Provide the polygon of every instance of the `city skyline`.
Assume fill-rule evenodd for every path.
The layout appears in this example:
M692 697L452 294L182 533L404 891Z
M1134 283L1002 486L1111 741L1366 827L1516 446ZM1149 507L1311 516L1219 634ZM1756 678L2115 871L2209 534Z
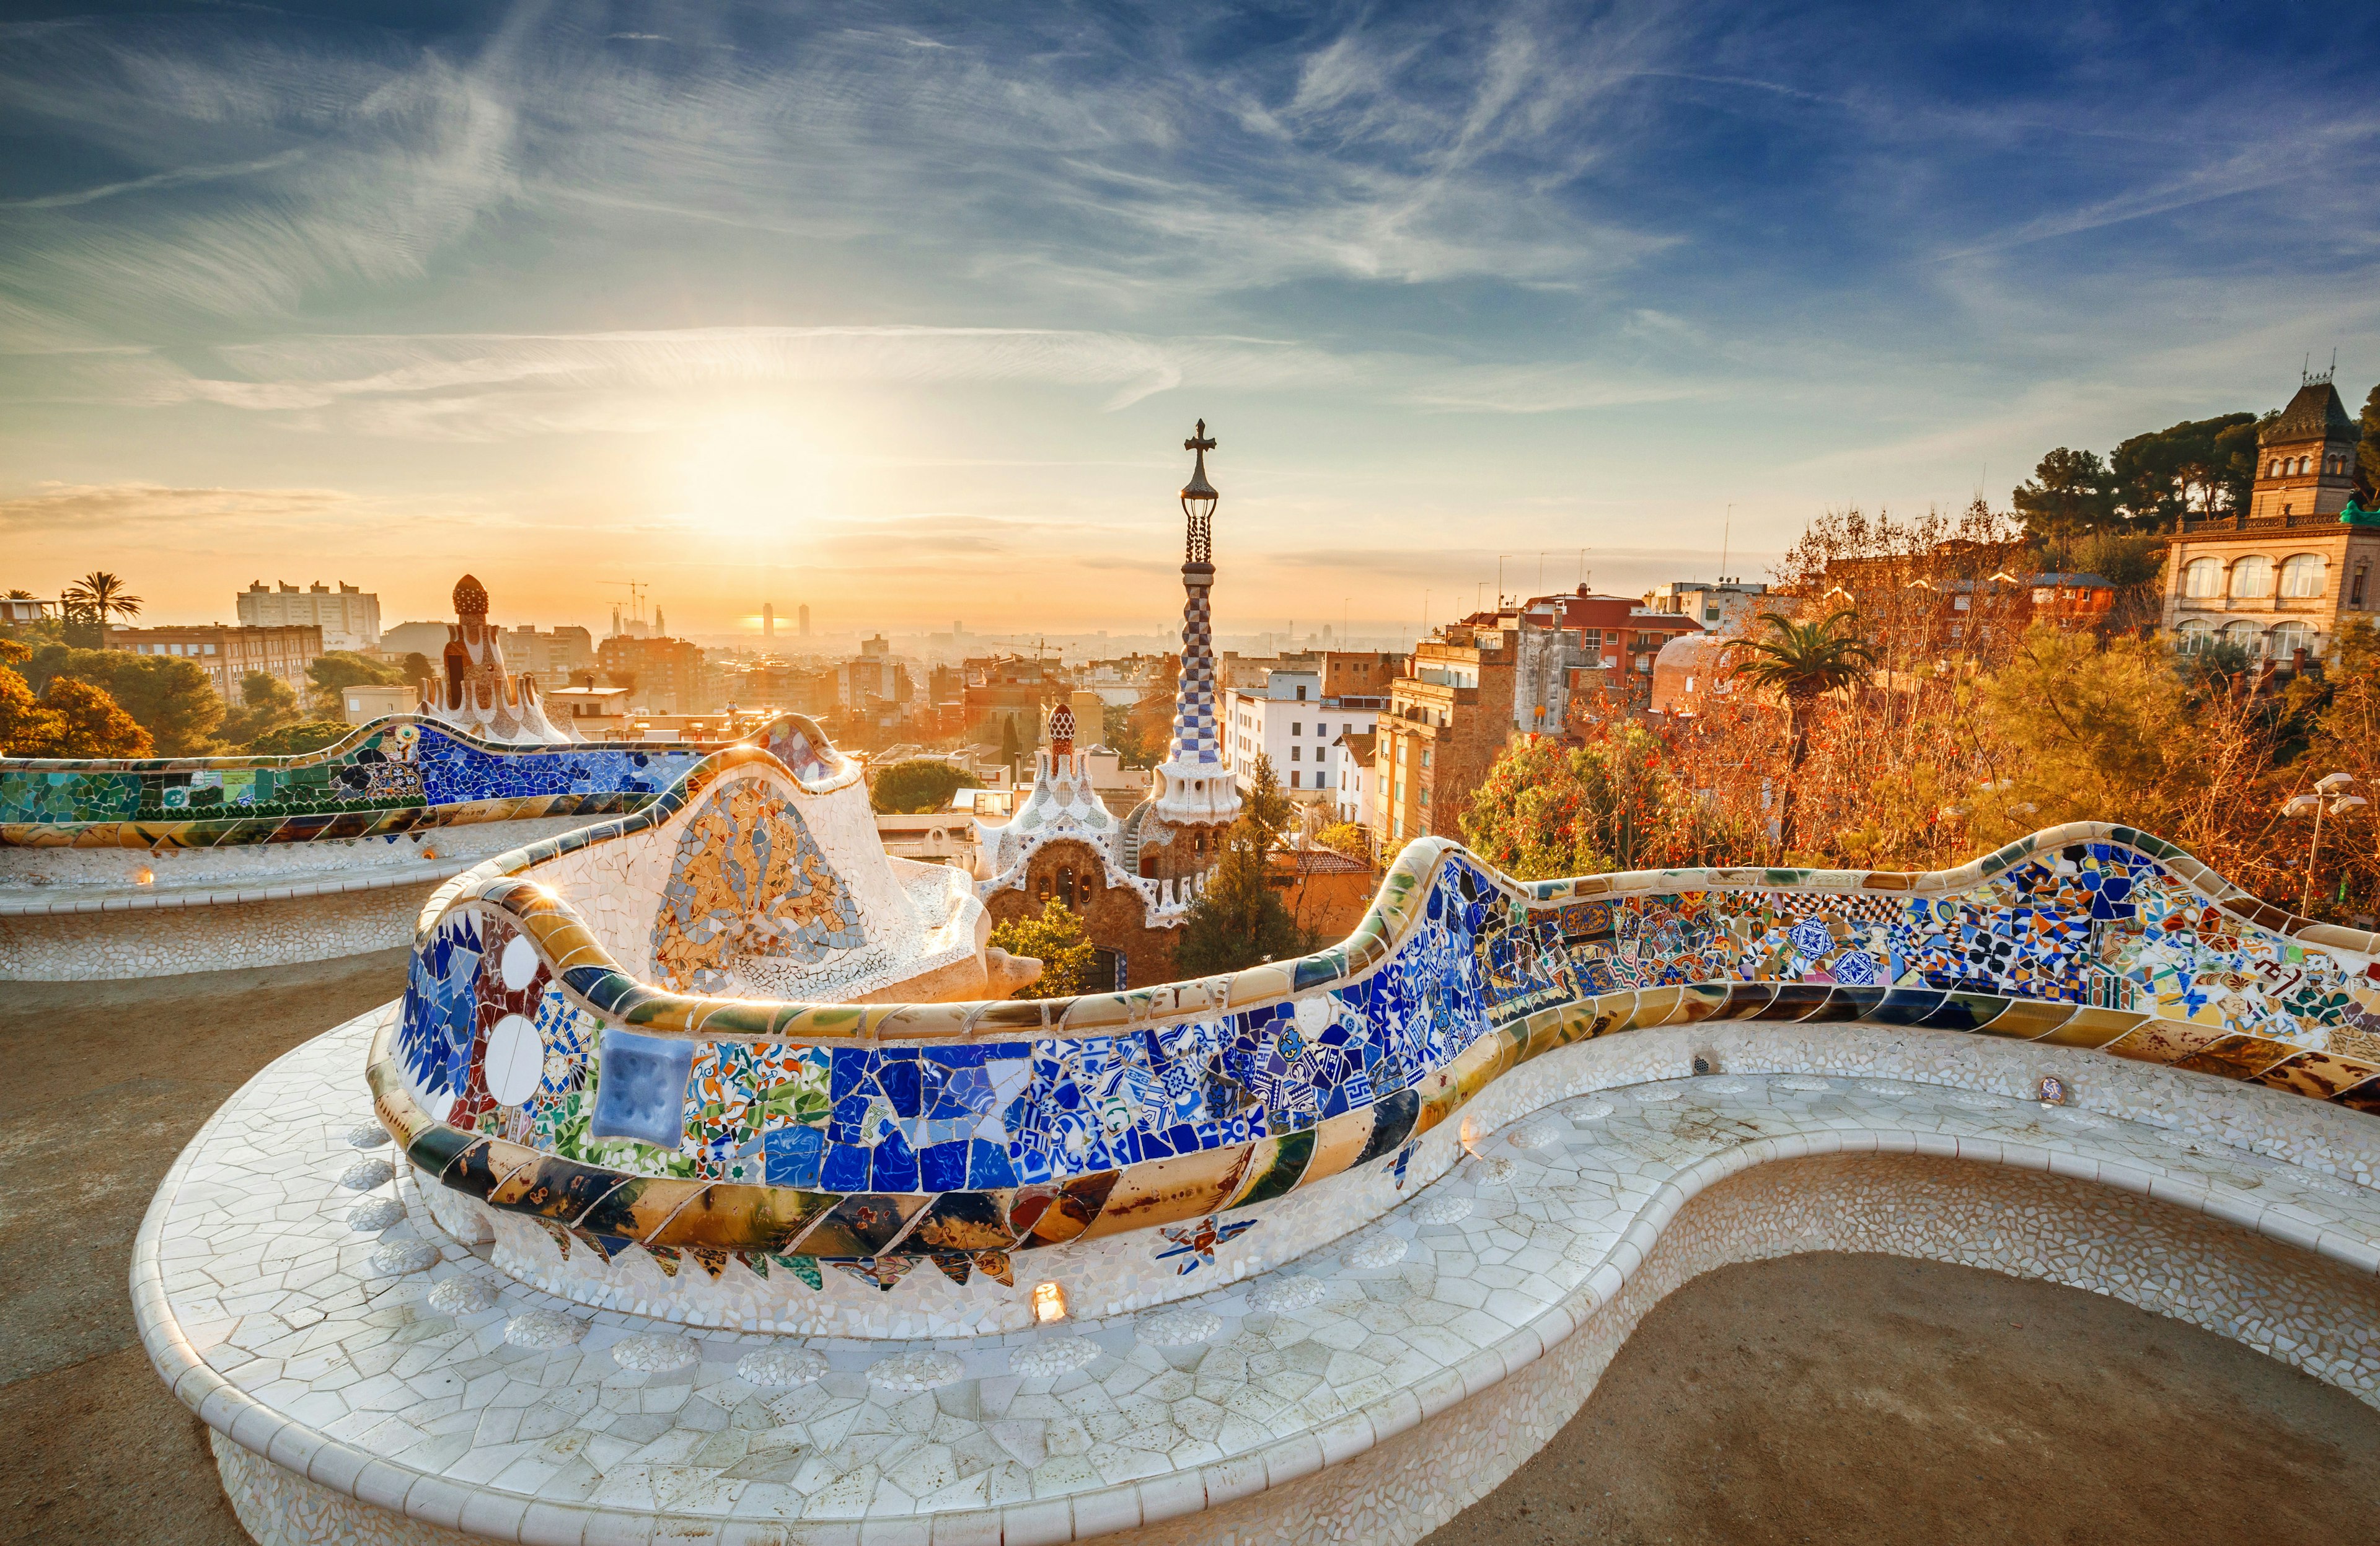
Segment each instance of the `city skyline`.
M382 594L388 621L435 617L463 568L486 580L501 622L601 624L625 577L649 582L681 634L734 634L764 600L817 609L817 630L1157 633L1168 626L1183 433L1201 416L1217 432L1218 633L1414 627L1463 611L1506 558L1508 590L1567 587L1585 547L1599 591L1730 572L1755 577L1823 507L1996 503L2051 445L2095 447L2189 417L2278 406L2305 358L2360 392L2380 370L2380 220L2359 196L2380 170L2380 109L2365 86L2380 20L2347 6L2252 18L2128 8L1949 10L1878 28L1858 12L1612 6L1576 16L1514 6L1451 18L1419 8L981 18L918 7L775 13L649 6L73 16L10 26L0 121L26 151L0 174L0 519L14 584L45 594L93 567L122 572L159 622L215 618L250 580L348 581Z

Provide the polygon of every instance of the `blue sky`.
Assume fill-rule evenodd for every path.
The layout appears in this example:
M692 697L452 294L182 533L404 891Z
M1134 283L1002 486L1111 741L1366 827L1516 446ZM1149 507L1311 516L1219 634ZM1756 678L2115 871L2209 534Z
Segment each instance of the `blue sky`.
M88 567L123 571L161 618L223 618L249 578L367 582L395 617L435 616L455 573L474 568L508 620L597 622L627 577L650 582L680 629L727 630L766 598L836 625L1147 628L1177 609L1179 441L1200 415L1219 434L1220 625L1414 624L1495 585L1569 584L1585 560L1605 589L1760 566L1823 507L1996 501L2053 444L2096 446L2190 416L2276 405L2335 348L2352 407L2380 368L2380 6L65 6L0 28L0 577L45 595Z

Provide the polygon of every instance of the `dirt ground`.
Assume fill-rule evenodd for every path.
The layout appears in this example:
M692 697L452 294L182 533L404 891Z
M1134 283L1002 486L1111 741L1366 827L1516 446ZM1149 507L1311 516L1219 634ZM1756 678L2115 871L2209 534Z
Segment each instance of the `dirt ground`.
M1426 1546L1545 1546L1572 1542L1825 1542L1832 1546L2074 1543L2345 1542L2373 1540L2380 1508L2380 1410L2228 1339L2098 1296L1973 1269L1872 1255L1811 1254L1720 1269L1691 1282L1646 1316L1573 1420L1500 1488L1428 1538Z
M1430 1546L1538 1546L1576 1541L1660 1542L2322 1542L2369 1540L2380 1508L2380 1412L2226 1340L2097 1297L1973 1271L1872 1256L1816 1255L1725 1269L1691 1283L1650 1314L1575 1419L1502 1488L1430 1538ZM0 1428L19 1444L0 1484L0 1540L242 1546L198 1423L158 1383L138 1344L127 1290L130 1244L158 1179L200 1123L245 1079L286 1047L397 995L401 951L342 962L128 984L0 985Z
M0 984L0 1428L17 1446L0 1480L0 1541L140 1542L142 1546L246 1546L247 1540L224 1499L200 1423L164 1388L140 1348L128 1291L131 1244L158 1182L191 1135L237 1086L281 1052L400 993L406 955L401 949L331 963L115 983Z

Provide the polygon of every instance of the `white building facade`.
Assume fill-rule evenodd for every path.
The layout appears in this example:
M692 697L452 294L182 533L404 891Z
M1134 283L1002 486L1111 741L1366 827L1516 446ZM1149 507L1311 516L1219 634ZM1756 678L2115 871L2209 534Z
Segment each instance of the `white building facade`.
M272 587L258 580L235 598L240 624L249 627L317 626L322 630L323 649L358 651L379 647L382 634L378 595L362 592L356 586L341 583L335 588L318 582L302 590L285 582Z
M1224 713L1226 762L1243 791L1250 786L1258 755L1269 756L1281 787L1295 799L1335 804L1340 772L1333 745L1344 735L1370 736L1378 716L1378 699L1324 699L1319 671L1277 670L1269 671L1262 691L1226 691Z

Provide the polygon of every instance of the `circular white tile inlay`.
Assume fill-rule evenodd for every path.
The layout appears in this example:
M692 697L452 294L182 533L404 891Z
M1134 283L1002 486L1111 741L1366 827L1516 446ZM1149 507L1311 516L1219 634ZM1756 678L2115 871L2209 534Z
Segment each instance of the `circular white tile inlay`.
M528 989L535 976L540 960L535 948L525 936L516 935L505 946L500 958L499 968L502 981L507 990L516 993Z
M389 1143L389 1134L377 1121L357 1125L344 1136L344 1142L350 1147L360 1150L377 1149Z
M758 1386L785 1388L796 1387L812 1383L827 1371L828 1364L823 1356L808 1348L769 1348L747 1353L735 1366L737 1377Z
M1379 1231L1366 1238L1342 1254L1342 1260L1348 1267L1358 1270L1375 1270L1390 1266L1404 1259L1408 1250L1408 1242L1393 1233Z
M699 1347L693 1339L681 1335L659 1332L632 1334L620 1339L610 1349L616 1362L624 1369L649 1373L663 1372L686 1367L699 1360Z
M1560 1108L1563 1116L1574 1122L1581 1122L1597 1120L1610 1116L1616 1108L1610 1102L1600 1100L1581 1100Z
M1513 1147L1526 1152L1548 1147L1570 1136L1572 1129L1569 1122L1560 1117L1543 1117L1521 1123L1511 1131L1510 1141Z
M1415 1203L1411 1210L1412 1215L1417 1222L1427 1225L1452 1224L1470 1215L1474 1207L1472 1199L1458 1194L1440 1191L1427 1195Z
M375 1158L359 1158L348 1166L338 1178L338 1184L348 1190L360 1191L372 1190L388 1182L395 1174L393 1167L387 1161Z
M426 1240L415 1239L385 1240L374 1250L370 1260L375 1272L401 1275L424 1270L440 1260L439 1249Z
M348 1222L351 1227L360 1232L374 1232L387 1228L405 1217L404 1206L394 1198L371 1198L359 1202L348 1214Z
M586 1331L583 1323L565 1313L546 1309L531 1309L513 1317L505 1326L504 1340L513 1346L535 1349L555 1349L575 1344Z
M514 1107L524 1104L537 1092L545 1063L542 1040L534 1023L519 1014L506 1014L489 1032L484 1065L489 1093L501 1105Z
M1012 1351L1010 1361L1011 1373L1030 1378L1056 1378L1087 1366L1096 1360L1102 1349L1089 1339L1072 1336L1048 1336Z
M1223 1328L1220 1318L1203 1310L1184 1309L1142 1318L1136 1327L1140 1339L1161 1348L1194 1346L1209 1340Z
M1266 1313L1284 1313L1311 1307L1325 1297L1328 1288L1321 1279L1308 1275L1293 1275L1269 1279L1252 1289L1247 1297L1251 1310Z
M920 1351L877 1360L867 1371L870 1383L888 1389L907 1392L921 1392L953 1384L965 1376L964 1362L954 1355L937 1351Z
M459 1316L480 1313L492 1308L499 1298L495 1286L484 1279L468 1275L456 1275L443 1280L433 1286L426 1297L429 1306L442 1313Z
M1636 1088L1626 1093L1636 1102L1651 1104L1676 1101L1682 1092L1673 1085L1654 1085Z

